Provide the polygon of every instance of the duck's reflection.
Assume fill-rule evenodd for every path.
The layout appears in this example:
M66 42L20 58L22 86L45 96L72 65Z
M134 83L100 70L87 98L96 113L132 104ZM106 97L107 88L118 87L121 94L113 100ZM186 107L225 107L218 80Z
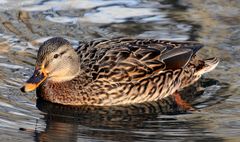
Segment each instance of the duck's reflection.
M131 141L136 140L136 135L133 131L141 129L144 131L148 132L149 129L156 132L161 131L165 127L159 128L158 124L155 126L150 126L145 123L148 122L152 122L159 123L162 121L175 121L173 120L166 120L159 117L162 114L178 114L187 112L183 108L179 107L171 96L167 98L157 102L151 102L133 105L125 106L100 107L92 106L79 106L81 107L66 106L55 104L38 99L37 102L37 107L42 111L46 113L44 116L44 120L46 123L46 127L45 131L41 132L36 132L36 141L75 141L83 139L110 140L119 140L123 139L126 141ZM194 105L194 101L204 92L202 88L213 85L218 83L216 80L204 79L180 92L181 96L185 101ZM161 123L161 125L166 125L167 128L169 123ZM185 127L186 123L184 125L179 127ZM164 133L161 135L164 136Z

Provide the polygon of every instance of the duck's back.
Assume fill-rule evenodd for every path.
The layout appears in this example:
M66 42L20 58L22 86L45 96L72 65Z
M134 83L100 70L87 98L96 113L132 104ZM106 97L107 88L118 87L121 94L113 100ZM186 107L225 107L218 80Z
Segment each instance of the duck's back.
M80 57L81 69L91 76L95 79L102 78L110 78L117 72L124 75L125 73L132 74L128 78L124 77L125 80L137 80L142 77L144 78L156 73L160 71L169 70L174 70L182 68L189 62L194 55L202 46L201 44L193 42L175 42L159 40L148 39L136 39L120 38L109 40L92 41L87 43L82 44L77 50ZM115 80L114 78L111 79Z

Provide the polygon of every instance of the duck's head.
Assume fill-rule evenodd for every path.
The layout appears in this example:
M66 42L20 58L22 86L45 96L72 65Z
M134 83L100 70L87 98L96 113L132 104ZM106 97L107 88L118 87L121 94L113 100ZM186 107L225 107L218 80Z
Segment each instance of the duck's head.
M35 90L39 85L43 83L46 79L50 81L57 82L62 82L70 80L77 76L79 72L80 68L79 63L79 59L77 54L70 44L66 39L60 37L56 37L48 40L43 43L40 47L37 55L37 59L34 73L33 74L26 82L24 86L21 89L22 92L27 92Z

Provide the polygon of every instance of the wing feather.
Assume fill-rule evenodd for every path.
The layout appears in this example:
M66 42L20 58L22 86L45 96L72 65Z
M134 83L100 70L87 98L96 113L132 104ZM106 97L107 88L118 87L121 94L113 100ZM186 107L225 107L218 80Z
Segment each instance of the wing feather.
M117 39L105 40L96 42L92 41L88 43L83 44L76 50L79 54L81 65L81 69L87 71L85 72L94 78L92 79L96 79L107 78L113 81L124 81L122 82L130 81L132 82L147 78L166 70L176 70L185 67L189 62L193 56L202 46L201 44L193 42L176 42L160 40L146 39L139 39L119 38L115 38Z

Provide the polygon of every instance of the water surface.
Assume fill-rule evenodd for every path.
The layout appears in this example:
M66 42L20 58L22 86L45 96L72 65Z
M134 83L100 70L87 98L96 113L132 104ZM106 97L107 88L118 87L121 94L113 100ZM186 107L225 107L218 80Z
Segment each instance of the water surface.
M37 0L15 1L0 0L0 107L0 135L1 141L114 141L185 141L204 140L227 141L238 141L240 137L240 88L240 55L240 2L236 0L229 1L221 0L177 0L167 1L161 0L157 1L153 0L107 0L92 0L88 1L66 0L57 0L51 1ZM207 74L198 82L181 93L182 97L199 111L187 112L178 107L173 101L171 97L161 101L157 102L125 107L123 106L106 108L90 107L85 106L76 108L66 107L35 99L35 92L28 94L22 94L19 89L23 83L33 72L38 46L47 39L55 36L61 36L70 40L76 48L78 41L86 41L98 38L109 38L121 36L128 36L144 38L164 39L181 41L190 40L199 41L206 46L198 53L203 57L220 57L221 61L215 70Z

